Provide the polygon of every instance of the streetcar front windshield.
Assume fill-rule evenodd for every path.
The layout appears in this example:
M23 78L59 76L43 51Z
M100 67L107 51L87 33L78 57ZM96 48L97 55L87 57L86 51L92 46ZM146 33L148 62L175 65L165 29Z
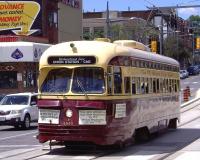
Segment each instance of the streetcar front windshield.
M54 69L49 72L41 87L41 92L46 92L50 93L48 92L57 93L65 93L69 91L70 86L70 82L72 74L72 70L70 69L65 68L61 68L59 69Z
M96 94L100 94L104 92L105 90L104 72L102 68L92 67L84 67L80 68L76 68L74 69L74 73L72 87L72 92L74 93L89 94L87 93Z

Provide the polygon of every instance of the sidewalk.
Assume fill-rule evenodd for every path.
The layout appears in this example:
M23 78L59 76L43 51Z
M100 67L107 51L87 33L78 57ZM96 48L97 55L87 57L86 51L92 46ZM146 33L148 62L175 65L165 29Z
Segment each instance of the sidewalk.
M198 91L196 93L195 98L200 98L200 89L198 89Z

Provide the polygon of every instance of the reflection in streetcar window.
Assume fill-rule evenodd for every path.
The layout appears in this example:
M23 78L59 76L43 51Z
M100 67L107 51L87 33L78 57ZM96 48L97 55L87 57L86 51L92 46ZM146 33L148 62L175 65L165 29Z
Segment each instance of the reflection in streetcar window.
M68 69L64 69L62 68L60 69L54 69L49 72L46 78L41 87L41 92L45 92L60 93L64 93L69 91L69 86L72 73L72 70Z
M105 92L105 91L104 72L102 68L90 67L85 67L81 68L77 68L74 70L74 74L72 86L72 92L77 93L97 93L101 93Z

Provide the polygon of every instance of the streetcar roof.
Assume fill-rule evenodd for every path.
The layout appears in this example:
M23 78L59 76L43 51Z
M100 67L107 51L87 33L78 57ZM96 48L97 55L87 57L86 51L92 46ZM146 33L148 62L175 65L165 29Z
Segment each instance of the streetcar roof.
M107 42L97 41L72 41L70 42L65 42L54 45L50 47L45 51L41 57L40 62L40 67L44 66L48 66L48 57L55 56L94 56L97 58L97 62L95 65L99 66L103 65L108 64L113 57L118 56L131 56L137 58L144 59L150 61L156 61L162 63L174 65L179 65L179 63L175 60L169 57L164 56L150 52L123 46L120 46L120 45Z

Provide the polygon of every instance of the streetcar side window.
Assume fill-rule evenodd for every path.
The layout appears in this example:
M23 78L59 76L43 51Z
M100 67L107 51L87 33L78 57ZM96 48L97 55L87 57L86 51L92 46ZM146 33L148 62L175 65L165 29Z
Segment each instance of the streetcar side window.
M144 94L145 92L145 87L144 78L140 78L140 84L141 94Z
M136 84L136 94L140 94L140 78L138 77L135 78Z
M112 81L112 66L109 66L107 70L108 75L107 78L107 84L108 88L107 86L108 94L112 94L112 87L113 89L112 84L113 84Z
M181 81L177 80L177 92L180 91L180 82Z
M115 94L119 94L122 93L122 83L121 68L119 66L115 66L113 67L114 73L114 92Z
M149 91L149 83L148 78L145 78L145 93L147 93L148 95Z
M156 93L156 79L154 77L153 82L153 93Z
M153 81L152 83L152 78L149 78L149 93L152 93L153 91L153 83L152 85Z
M177 80L174 80L175 84L175 92L178 92L178 89Z
M163 78L160 78L160 92L163 93L164 93L164 82Z
M169 79L169 91L171 94L172 90L172 81L173 80Z
M157 79L157 93L161 92L160 91L160 86L159 79Z
M166 79L166 92L169 92L169 79Z
M129 94L130 92L130 77L124 77L124 84L125 94Z
M136 82L134 77L132 77L132 94L136 94Z

